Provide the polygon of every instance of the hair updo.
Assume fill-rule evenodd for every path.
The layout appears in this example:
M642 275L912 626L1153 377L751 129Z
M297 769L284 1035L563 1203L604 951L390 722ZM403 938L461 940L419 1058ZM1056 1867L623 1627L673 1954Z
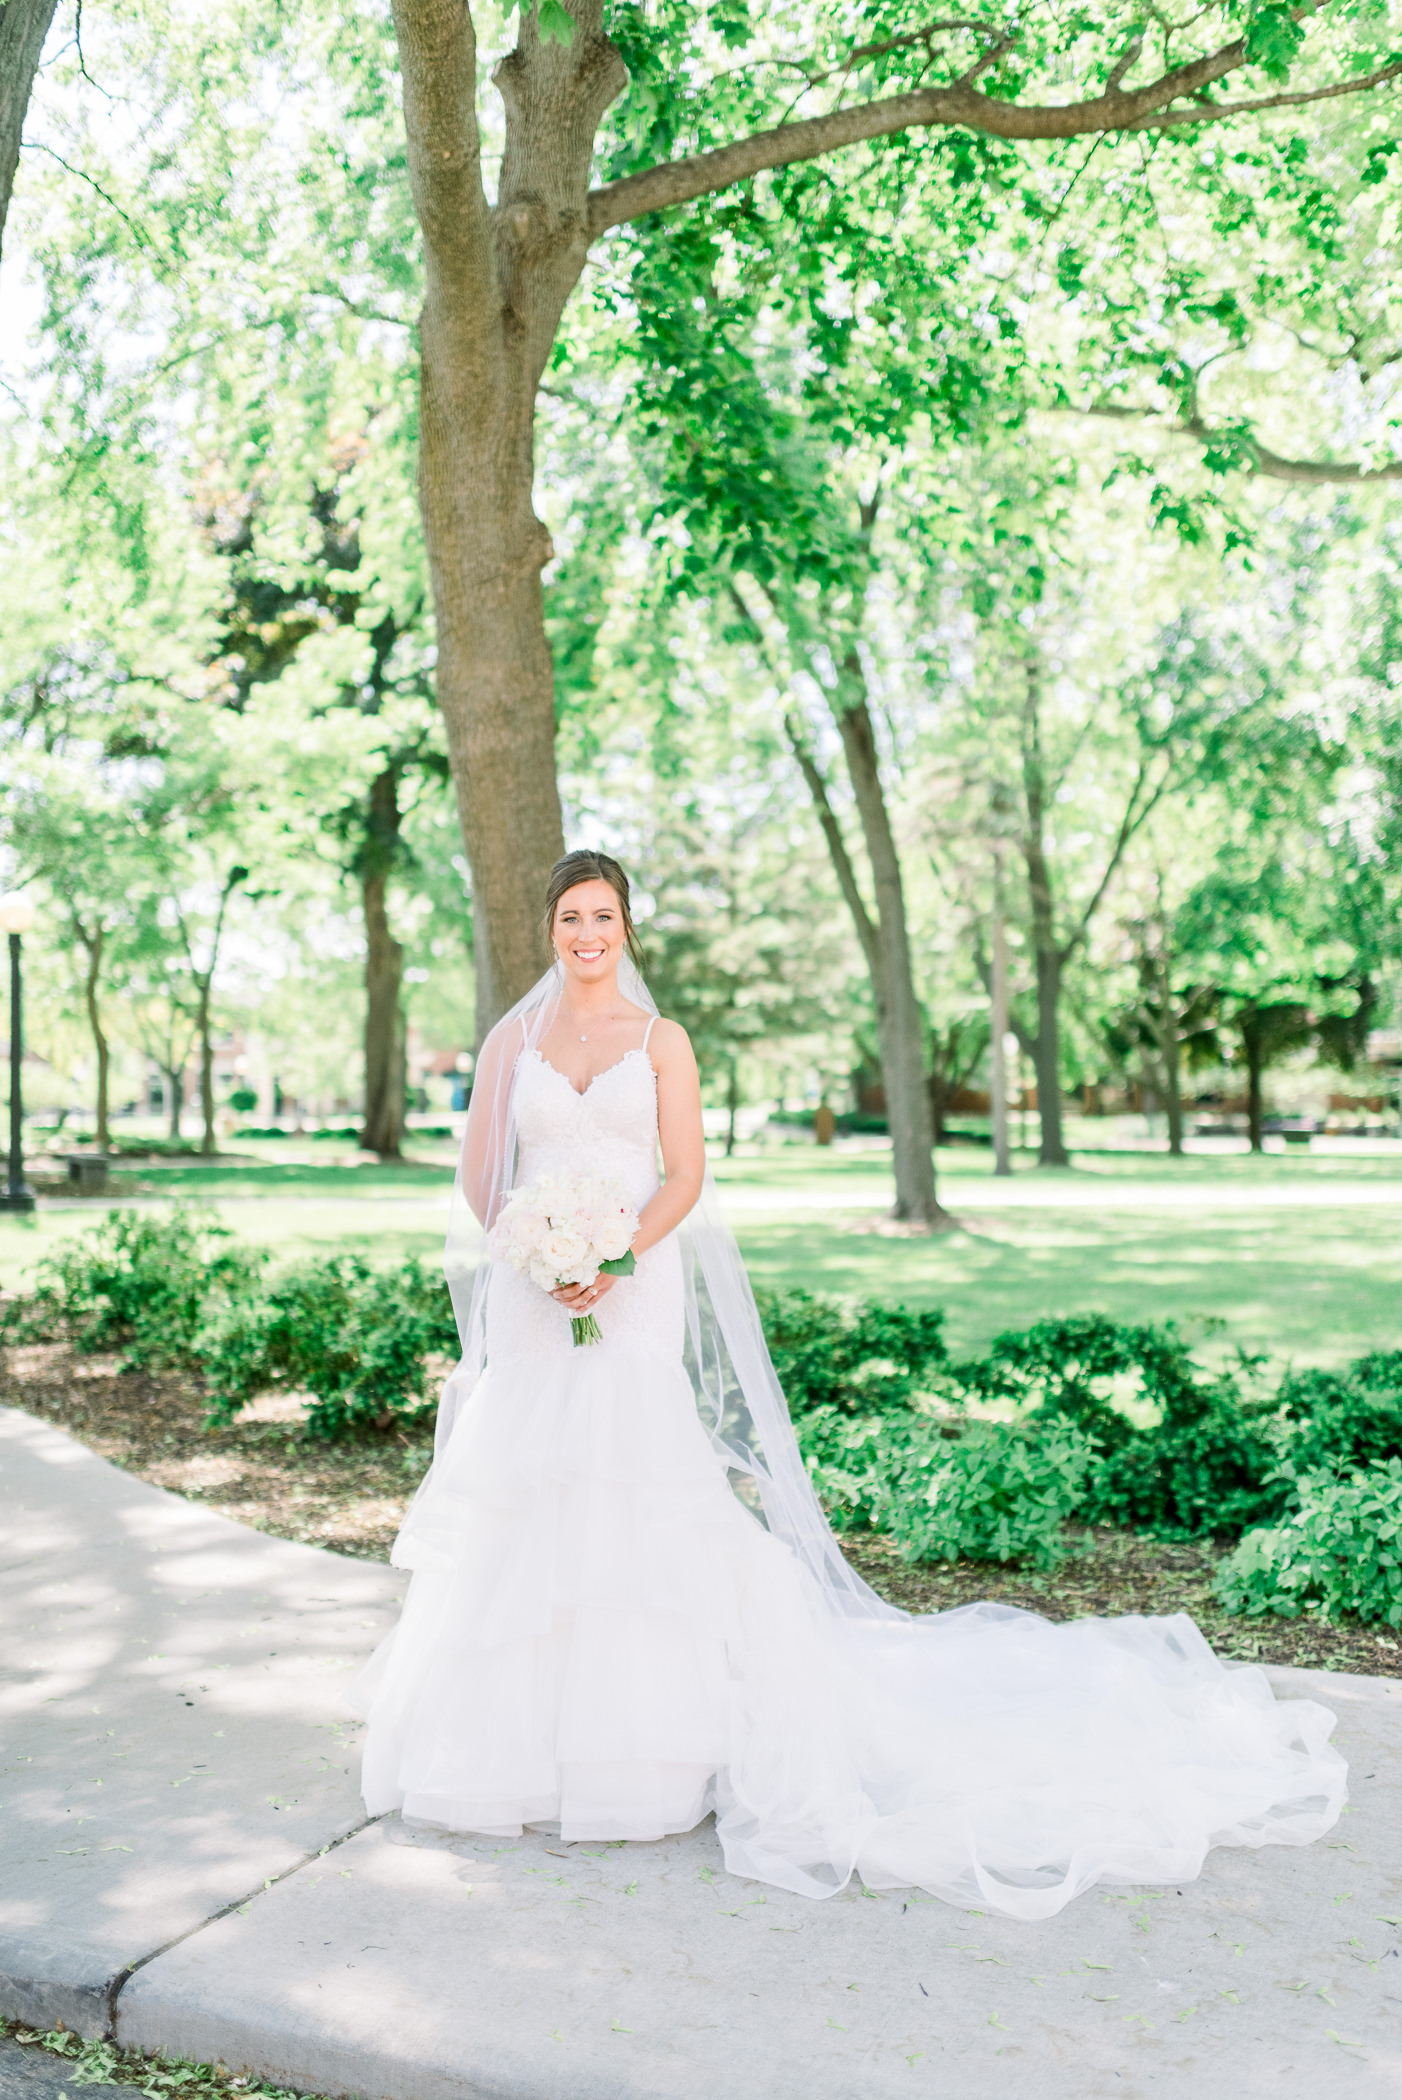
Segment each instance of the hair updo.
M591 881L604 881L612 889L618 901L624 926L627 953L641 974L644 968L644 957L631 914L629 880L620 864L609 855L582 849L567 854L555 863L548 879L543 923L548 943L552 941L555 915L561 899L572 887Z

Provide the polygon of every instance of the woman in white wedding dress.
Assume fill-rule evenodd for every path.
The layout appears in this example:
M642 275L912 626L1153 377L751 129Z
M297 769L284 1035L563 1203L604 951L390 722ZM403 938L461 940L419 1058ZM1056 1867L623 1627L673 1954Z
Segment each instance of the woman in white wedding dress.
M883 1603L846 1565L813 1497L760 1334L747 1281L706 1172L697 1070L683 1029L658 1017L635 966L626 877L607 856L571 854L553 872L546 920L557 963L488 1038L478 1063L447 1260L464 1355L443 1396L434 1465L403 1524L393 1560L415 1571L400 1623L364 1672L353 1701L369 1718L362 1780L367 1809L438 1829L512 1836L533 1823L571 1840L656 1839L714 1814L727 1868L815 1898L840 1890L856 1872L872 1888L917 1886L952 1902L1028 1919L1048 1917L1090 1884L1179 1882L1196 1876L1214 1844L1309 1843L1334 1824L1345 1797L1345 1765L1328 1740L1334 1717L1310 1701L1277 1702L1259 1670L1222 1666L1187 1616L1054 1623L996 1604L913 1618ZM548 1294L481 1251L481 1237L511 1185L546 1172L604 1172L626 1184L640 1215L635 1272ZM603 1340L575 1348L570 1321L594 1311Z

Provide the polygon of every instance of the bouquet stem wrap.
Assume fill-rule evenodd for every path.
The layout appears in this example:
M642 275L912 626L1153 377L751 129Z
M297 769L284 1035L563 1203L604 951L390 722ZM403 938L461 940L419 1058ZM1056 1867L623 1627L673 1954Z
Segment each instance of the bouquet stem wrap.
M571 1324L574 1346L590 1345L602 1340L602 1334L593 1312L580 1317L572 1317ZM600 1261L597 1273L620 1275L632 1274L636 1266L636 1259L631 1248L619 1259Z

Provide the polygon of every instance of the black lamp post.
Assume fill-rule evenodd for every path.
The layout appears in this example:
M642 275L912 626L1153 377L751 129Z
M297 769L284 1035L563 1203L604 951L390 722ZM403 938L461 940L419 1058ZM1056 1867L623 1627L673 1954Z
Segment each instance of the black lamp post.
M21 949L23 935L34 923L34 907L24 898L16 896L0 899L0 929L9 935L10 977L10 1135L7 1187L0 1195L0 1212L29 1212L35 1208L35 1194L24 1181L22 1079L23 1035Z

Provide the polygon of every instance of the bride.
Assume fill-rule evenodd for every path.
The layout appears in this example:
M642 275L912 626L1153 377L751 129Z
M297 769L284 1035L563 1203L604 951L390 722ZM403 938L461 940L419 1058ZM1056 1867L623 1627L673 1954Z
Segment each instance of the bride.
M532 1823L570 1840L652 1839L691 1828L712 1811L728 1869L814 1898L838 1892L856 1872L870 1888L917 1886L955 1903L1031 1920L1048 1917L1091 1884L1178 1882L1197 1876L1211 1845L1307 1844L1335 1823L1345 1796L1345 1765L1328 1740L1334 1717L1310 1701L1277 1702L1259 1670L1223 1666L1187 1616L1056 1623L988 1602L921 1618L884 1604L845 1563L812 1493L764 1344L747 1279L706 1169L698 1076L686 1032L658 1015L642 981L624 871L607 855L575 852L553 869L545 911L553 968L487 1037L477 1067L446 1259L464 1353L440 1406L435 1462L405 1520L392 1558L414 1573L400 1623L364 1671L353 1701L369 1719L362 1780L367 1809L438 1829L514 1837ZM634 1271L547 1293L485 1252L484 1235L512 1185L548 1173L603 1173L624 1183L640 1216ZM575 1348L570 1319L595 1314L603 1340Z

